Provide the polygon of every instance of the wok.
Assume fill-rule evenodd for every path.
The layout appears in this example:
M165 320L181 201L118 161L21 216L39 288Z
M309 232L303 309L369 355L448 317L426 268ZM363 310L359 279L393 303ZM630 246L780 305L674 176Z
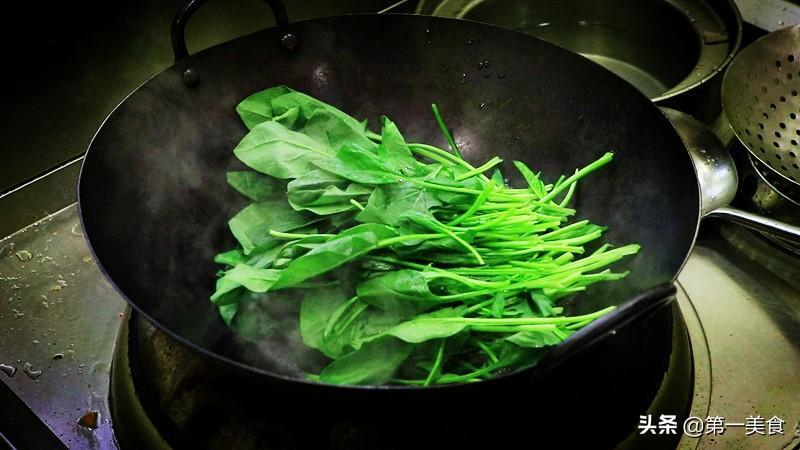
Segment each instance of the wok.
M660 367L668 357L672 314L662 306L675 294L671 285L693 246L700 215L698 187L692 163L677 132L655 105L625 81L582 57L541 40L485 24L434 17L372 14L322 18L279 25L185 57L182 27L199 2L192 1L176 18L172 36L177 62L136 89L109 115L90 144L79 178L79 210L86 237L101 269L135 310L176 339L276 395L301 395L311 399L341 399L345 405L368 401L474 398L513 386L544 387L553 383L564 355L577 354L634 319L646 322L599 354L594 350L582 359L594 373L571 382L579 397L583 385L600 379L614 386L611 395L636 389L648 364ZM231 151L247 131L233 109L246 95L282 83L318 98L374 125L383 113L396 122L409 140L446 146L429 110L435 101L455 135L465 158L476 165L498 154L506 161L520 160L550 176L571 172L613 149L615 161L586 180L577 192L577 209L582 216L609 227L605 241L620 244L635 242L643 246L640 254L621 265L631 273L622 281L598 286L570 300L567 311L578 313L627 302L624 307L582 331L555 349L539 366L483 382L424 389L394 386L332 386L304 381L270 357L270 350L244 345L227 329L209 300L218 268L212 261L213 255L234 245L225 223L245 202L225 182L226 171L243 167ZM271 1L279 22L286 17L279 3ZM478 62L489 60L490 70L477 71ZM515 173L509 165L503 173Z

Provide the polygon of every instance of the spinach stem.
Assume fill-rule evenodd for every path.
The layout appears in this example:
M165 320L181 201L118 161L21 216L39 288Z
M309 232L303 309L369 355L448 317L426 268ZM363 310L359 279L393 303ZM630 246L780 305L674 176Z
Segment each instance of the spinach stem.
M323 331L322 335L324 339L331 339L333 330L336 324L344 313L348 310L350 306L358 300L358 296L354 296L346 302L338 307L329 318Z
M441 369L446 339L442 339L438 348L435 360L433 365L423 385L428 387L434 379L438 376Z
M336 235L332 234L308 234L292 233L282 232L270 229L269 234L274 237L285 239L302 239L312 237L332 237Z
M463 160L463 158L458 148L450 131L446 125L440 114L438 107L435 103L431 103L431 107L434 115L437 122L453 152L459 158Z
M541 199L542 202L546 202L551 200L566 188L576 181L594 171L610 162L613 158L613 153L607 151L602 157L576 172L562 183L549 192L546 196Z
M503 161L503 160L495 156L487 162L481 166L457 176L455 178L456 181L462 181L466 179L470 178L476 175L481 174L487 171Z
M376 256L369 256L369 259L410 268L424 272L425 271L430 271L435 272L437 277L451 279L470 286L497 287L502 287L507 283L497 282L492 282L470 278L453 273L447 270L435 267L431 265L424 265L411 262L390 257Z
M371 131L372 130L365 130L365 136L369 139L378 142L382 142L382 135Z
M409 144L408 146L411 151L418 154L428 158L441 164L444 166L452 166L456 163L450 159L445 158L434 152L428 150L423 147L417 144Z
M465 160L451 153L432 145L421 143L410 143L408 145L411 150L415 152L419 150L424 150L438 155L445 159L461 166L468 170L474 170L475 168Z
M566 324L582 322L588 320L592 320L602 316L614 310L616 306L610 306L594 312L587 314L575 316L553 317L536 317L514 318L474 318L460 317L432 318L422 319L420 320L456 323L463 323L469 325L490 325L494 326L507 325L517 325Z
M449 226L455 226L461 223L465 220L473 216L478 210L486 201L494 189L495 184L494 180L490 180L486 185L484 189L481 193L475 200L468 210L447 224Z
M388 238L378 242L377 247L386 247L398 243L417 240L422 240L435 239L440 238L447 237L447 235L443 233L437 233L433 234L412 234L399 236L391 238Z
M354 206L361 211L365 211L365 207L358 202L358 201L354 199L350 199L349 202Z
M492 363L496 363L498 362L498 358L494 353L488 346L478 339L475 339L473 336L473 340L477 345L489 358Z

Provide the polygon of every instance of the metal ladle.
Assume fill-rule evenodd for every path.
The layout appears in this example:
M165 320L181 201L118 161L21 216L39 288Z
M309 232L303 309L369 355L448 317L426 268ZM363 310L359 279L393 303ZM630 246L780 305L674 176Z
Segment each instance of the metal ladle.
M699 182L701 198L701 216L721 218L757 231L768 233L782 238L796 244L800 244L800 227L758 215L729 206L736 195L738 188L738 176L733 158L717 137L703 124L687 114L667 108L661 108L681 136L694 163Z

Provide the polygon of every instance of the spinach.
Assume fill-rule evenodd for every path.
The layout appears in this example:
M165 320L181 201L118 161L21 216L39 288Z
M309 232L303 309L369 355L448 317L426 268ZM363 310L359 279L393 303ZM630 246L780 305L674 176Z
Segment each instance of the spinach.
M333 341L327 338L324 333L334 312L348 303L348 298L345 293L340 290L328 291L325 295L310 295L303 298L300 314L300 332L304 343L310 347L320 350L328 357L335 358L342 356L348 341Z
M464 313L464 309L452 308L443 308L431 313L419 315L411 320L400 323L375 336L369 336L362 339L367 342L380 337L389 335L400 339L406 342L417 344L430 340L450 337L466 329L468 325L463 323L451 322L443 322L437 319L451 317L459 317Z
M414 173L421 165L414 157L411 151L396 125L385 116L381 118L382 126L381 142L377 149L377 156L382 161L383 165L395 173L400 173L406 175Z
M255 201L278 200L282 198L286 191L285 183L280 180L250 171L231 171L227 173L227 180L230 185L240 193L251 200Z
M266 292L278 279L280 272L273 269L260 269L254 268L246 264L239 264L224 273L222 277L218 279L216 292L212 295L211 300L218 304L222 304L219 299L226 293L241 286L253 292Z
M335 157L315 160L314 164L320 168L354 182L374 185L398 182L400 178L382 161L378 155L354 144L347 144L342 146Z
M398 368L405 360L414 348L409 344L391 337L387 337L364 345L359 349L340 358L335 360L322 371L319 376L319 381L334 384L382 384L389 380Z
M555 329L554 330L544 331L525 331L516 333L506 338L506 340L521 347L540 348L558 344L567 338L572 333L567 330Z
M288 183L286 194L290 205L296 210L307 210L318 215L329 215L356 209L351 200L363 199L372 193L372 188L352 182L328 172L318 169L313 170L298 178Z
M233 152L243 163L261 173L280 179L298 178L307 172L315 168L314 162L331 159L337 154L333 147L325 145L302 133L291 130L273 121L267 121L259 124L248 133L236 147Z
M372 152L377 151L377 145L372 141L367 138L365 129L362 124L354 125L340 116L324 109L313 112L300 131L315 139L317 141L335 149L347 145L357 146Z
M297 126L302 126L316 113L320 111L325 112L335 117L352 129L365 131L365 123L360 122L347 114L332 106L308 95L300 92L289 89L289 91L283 95L277 96L270 99L271 107L277 115L283 114L290 109L295 108L299 111L299 116L300 122ZM288 89L284 85L278 88Z
M382 116L380 134L367 130L367 124L324 102L282 85L248 96L236 109L249 131L234 150L234 155L250 169L228 172L228 184L252 202L228 221L238 247L217 254L213 260L222 265L211 299L225 324L246 341L276 343L264 357L278 360L320 382L336 384L371 384L392 383L419 386L477 381L534 364L548 350L614 307L579 316L567 315L560 301L597 283L622 279L628 272L611 272L610 266L639 252L639 245L593 245L607 229L586 220L572 219L578 212L567 206L576 192L578 182L613 159L611 152L549 185L522 161L513 164L526 183L521 187L508 186L495 157L476 167L462 158L455 140L434 104L433 115L450 149L407 141L396 124Z
M426 188L407 182L398 182L391 184L387 184L376 187L368 199L366 207L355 217L358 221L365 222L380 223L394 226L404 219L404 212L415 211L422 213L429 213L435 208L442 205L441 201Z
M245 256L242 250L238 248L217 254L214 258L214 263L222 264L230 266L234 266L245 262Z
M428 281L421 272L405 269L381 274L359 283L356 288L356 294L361 301L374 306L382 310L399 310L407 314L411 314L421 312L443 302L429 290Z
M377 248L382 240L396 235L395 231L389 227L377 224L362 224L341 232L313 250L294 260L284 269L272 287L274 290L286 288L318 275L326 273L363 255Z
M228 223L231 232L242 246L244 254L248 254L256 248L269 242L278 242L269 234L270 230L283 231L291 231L319 221L319 217L309 213L300 212L293 210L285 200L269 201L254 203L246 207L234 216Z
M248 129L252 130L257 125L273 118L272 100L285 95L292 91L284 86L276 86L249 96L237 105L236 110L242 120Z

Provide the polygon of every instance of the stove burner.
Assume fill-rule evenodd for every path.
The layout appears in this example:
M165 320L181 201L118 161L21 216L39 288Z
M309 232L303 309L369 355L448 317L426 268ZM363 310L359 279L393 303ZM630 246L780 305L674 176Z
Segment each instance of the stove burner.
M513 402L524 402L532 413L524 415L502 407L500 399L496 408L478 407L466 422L447 420L455 416L452 405L442 405L434 420L422 418L419 411L388 417L381 411L370 411L373 417L343 417L337 404L326 405L321 416L305 410L302 400L282 397L280 393L265 391L243 376L187 349L135 313L131 314L116 346L111 380L111 409L118 440L122 449L132 448L341 449L353 450L364 449L473 448L499 445L503 440L537 442L560 439L575 443L582 435L593 448L611 447L630 435L625 443L674 448L679 436L642 441L634 432L640 414L678 414L679 421L688 414L693 374L687 331L676 305L655 315L647 323L648 330L619 330L620 338L631 339L637 333L653 334L661 338L648 340L655 346L643 354L631 355L632 369L622 380L591 380L597 387L592 398L571 398L567 379L564 386L553 386L555 397L564 400L556 405L545 392L521 393ZM573 372L584 382L592 377L589 366ZM537 411L553 422L538 421Z

